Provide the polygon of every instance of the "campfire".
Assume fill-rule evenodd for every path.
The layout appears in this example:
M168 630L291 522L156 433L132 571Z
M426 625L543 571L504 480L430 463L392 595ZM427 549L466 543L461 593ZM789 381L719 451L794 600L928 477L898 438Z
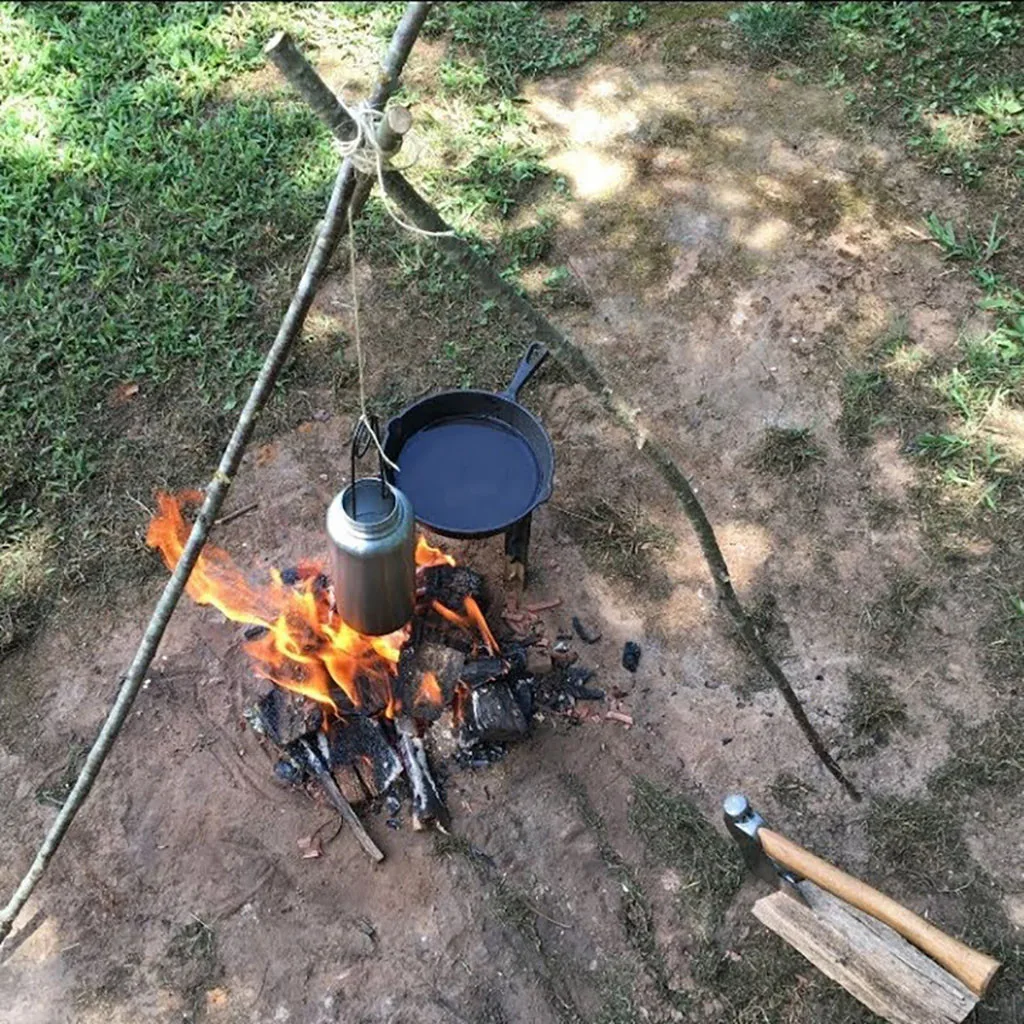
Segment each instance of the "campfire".
M484 578L419 536L416 549L416 611L411 621L390 635L364 636L341 620L334 606L331 582L320 563L310 561L280 570L272 569L265 584L255 585L224 550L207 544L189 579L186 592L196 603L214 606L228 619L244 626L245 646L256 676L273 683L245 716L255 730L277 748L276 776L292 785L319 784L333 804L355 825L344 809L369 803L386 807L395 828L403 794L410 793L413 829L448 828L450 818L430 761L442 744L432 741L431 726L442 724L455 763L462 767L481 767L503 756L507 744L527 736L537 707L561 713L573 710L576 699L602 699L604 693L587 685L591 673L578 665L564 638L553 646L548 664L530 651L537 638L511 633L498 642L484 614L489 604ZM173 571L191 530L182 508L201 500L201 494L188 492L177 496L161 494L146 538Z

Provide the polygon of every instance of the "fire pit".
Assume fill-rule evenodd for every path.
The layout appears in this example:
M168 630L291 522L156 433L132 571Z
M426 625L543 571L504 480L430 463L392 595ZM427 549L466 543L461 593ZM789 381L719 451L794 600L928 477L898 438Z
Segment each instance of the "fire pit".
M489 591L482 576L419 537L416 548L416 608L410 623L386 636L366 636L346 624L336 612L331 581L317 562L272 571L265 584L253 584L224 550L207 545L186 587L195 602L216 607L227 619L244 625L245 648L257 676L273 683L245 714L250 726L276 749L275 776L286 785L317 785L353 828L370 855L383 856L363 830L351 807L386 809L391 827L399 826L401 805L409 799L413 829L449 828L449 815L440 781L449 770L480 768L503 757L508 745L527 736L537 709L569 713L578 699L600 700L605 693L588 685L591 673L577 664L565 638L554 645L549 659L533 648L538 638L514 633L504 624L496 637L487 620ZM202 497L188 492L180 496L158 495L158 510L146 538L173 570L190 531L182 507Z

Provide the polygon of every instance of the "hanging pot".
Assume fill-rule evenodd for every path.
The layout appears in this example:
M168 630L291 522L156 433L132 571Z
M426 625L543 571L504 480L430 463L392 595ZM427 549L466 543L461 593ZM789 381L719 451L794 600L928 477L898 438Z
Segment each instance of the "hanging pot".
M391 633L405 625L413 615L415 600L415 521L411 504L404 494L385 479L383 457L379 458L379 476L356 479L356 462L366 451L372 442L369 431L360 423L353 435L351 450L351 483L335 497L328 510L326 524L331 550L335 604L341 620L362 634L376 636Z

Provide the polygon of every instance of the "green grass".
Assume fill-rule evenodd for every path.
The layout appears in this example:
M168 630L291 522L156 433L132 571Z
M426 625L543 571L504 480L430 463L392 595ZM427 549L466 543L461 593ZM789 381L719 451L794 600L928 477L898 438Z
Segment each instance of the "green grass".
M1012 2L943 4L930 2L885 3L853 2L827 3L746 3L731 16L754 59L764 65L796 60L829 85L842 88L854 112L868 118L899 121L905 128L908 144L937 170L971 184L990 178L1010 194L1019 194L1024 176L1024 158L1018 142L1024 129L1024 8Z
M879 745L887 743L893 731L905 725L907 720L906 703L894 693L891 684L886 680L876 676L851 673L849 680L849 700L844 720L854 737L866 738Z
M559 508L560 518L566 530L579 545L588 563L598 570L628 583L638 590L656 597L665 597L672 587L658 558L660 553L671 550L672 539L666 531L651 522L643 513L638 503L631 506L600 499L586 504Z
M847 446L852 449L863 447L870 443L872 435L883 407L888 385L884 375L873 369L847 371L841 386L841 414L838 426L840 435Z
M319 47L335 46L356 75L373 64L404 6L400 3L277 4L5 3L0 4L0 217L0 568L0 653L31 633L60 589L88 578L94 589L145 570L132 527L154 487L194 485L208 476L275 330L333 178L337 159L327 134L301 100L266 70L261 46L278 27L290 30L316 65ZM545 258L552 246L552 211L565 202L564 185L545 169L516 95L525 77L573 67L644 17L643 8L604 4L565 17L541 4L437 4L427 32L443 39L447 55L428 93L405 90L422 144L416 175L423 188L513 278ZM397 282L414 282L426 316L458 315L445 351L430 355L448 382L502 384L519 342L496 338L490 311L431 249L400 234L373 203L359 232L360 254L381 261ZM354 374L344 358L301 349L281 382L331 380L338 403L348 405ZM298 422L299 407L275 402L268 408L269 426ZM407 399L396 379L382 406ZM507 230L527 198L536 210Z
M770 427L765 430L764 435L753 457L753 465L763 472L784 477L793 475L824 459L824 451L815 443L810 428L790 428Z

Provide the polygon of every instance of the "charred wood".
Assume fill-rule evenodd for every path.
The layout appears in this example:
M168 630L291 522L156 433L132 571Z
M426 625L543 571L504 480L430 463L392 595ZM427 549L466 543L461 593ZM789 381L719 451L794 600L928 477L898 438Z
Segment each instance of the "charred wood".
M504 681L490 682L470 691L463 709L463 719L459 733L459 743L465 747L472 747L479 743L499 743L520 740L528 734L528 721L510 688Z
M371 858L377 862L384 860L384 854L376 845L367 832L350 804L343 795L321 755L308 740L302 739L292 746L296 757L301 757L305 766L316 778L328 799L352 830L357 840Z
M318 732L322 723L322 713L318 704L302 696L274 686L256 702L255 710L255 720L253 724L278 746L286 747L306 734Z
M465 566L437 565L421 570L421 586L424 590L424 595L428 600L436 600L452 610L461 610L466 597L473 597L484 611L489 603L485 580L482 575Z
M472 661L466 662L460 674L460 680L472 689L479 687L489 682L506 677L509 673L510 667L509 662L502 658L494 657L484 657Z
M402 772L402 763L389 743L377 721L366 717L340 718L331 723L327 731L319 734L317 738L326 762L333 771L345 767L353 769L371 797L376 797L387 791Z
M413 830L422 831L432 824L446 833L450 826L449 813L430 770L424 742L416 733L415 725L407 719L400 719L396 726L399 749L413 797L412 804Z

